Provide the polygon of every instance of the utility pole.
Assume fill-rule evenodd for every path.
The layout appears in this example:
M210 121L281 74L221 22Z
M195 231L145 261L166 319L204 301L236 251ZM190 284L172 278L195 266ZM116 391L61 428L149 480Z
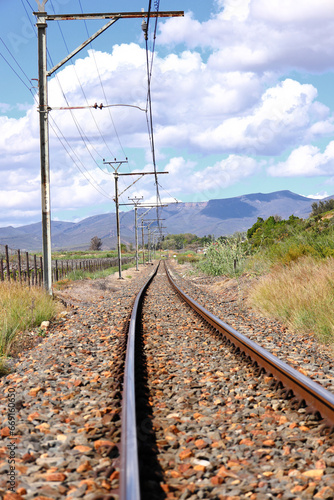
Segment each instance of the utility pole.
M120 166L124 163L128 163L127 157L126 160L120 161L114 160L116 161L107 162L103 161L104 164L108 164L112 167L114 171L115 187L115 197L114 199L116 207L116 216L117 236L117 243L118 261L119 279L122 279L122 274L121 251L121 246L120 231L119 208L118 182L119 175L118 170ZM116 165L118 166L113 166Z
M144 197L138 198L132 198L128 197L128 199L132 201L131 205L135 205L135 230L136 252L136 270L138 271L139 256L138 253L138 216L137 211L138 207L143 208L150 208L140 216L141 218L145 216L151 209L157 207L162 208L167 206L169 205L161 204L155 204L149 205L140 203L140 200ZM125 206L130 204L127 203L123 203L119 205ZM142 245L143 249L143 253L144 251L144 241Z
M149 16L152 18L163 17L184 17L184 11L146 12L129 12L107 13L75 14L70 14L48 15L44 8L48 0L36 0L38 7L38 12L32 12L37 18L36 26L38 30L38 34L39 100L40 126L40 147L41 169L41 191L42 213L43 259L43 274L44 286L48 293L52 295L51 240L51 220L50 197L50 173L49 150L49 134L48 115L49 111L48 100L47 78L77 54L93 40L120 19L142 18L143 20ZM46 56L47 52L46 35L47 21L82 20L84 19L109 19L108 23L100 29L49 71L47 71L47 61Z
M151 263L151 225L159 219L148 219L146 221L142 220L142 224L145 222L146 224L147 222L146 226L148 230L148 263ZM144 226L142 225L142 238L143 236L143 230ZM164 219L160 219L158 220L166 220Z
M44 286L47 292L52 295L51 231L50 200L50 180L49 147L48 99L47 78L47 63L46 32L47 24L44 9L45 4L47 0L44 0L42 4L39 4L39 11L37 15L38 43L38 69L39 79L38 83L39 91L39 110L40 132L40 151L41 173L41 194L42 216L43 264L43 278Z
M117 235L118 247L118 259L119 275L119 279L122 279L121 258L121 242L120 235L119 212L119 197L133 185L145 175L169 174L166 172L142 172L122 173L122 174L118 172L118 168L120 167L122 163L127 163L127 159L124 161L119 161L115 160L110 162L103 160L103 164L108 164L112 167L114 171L115 183L115 199L114 199L116 206ZM122 193L118 194L118 176L132 176L137 174L139 177L138 179L124 189ZM119 165L116 167L112 166L117 163Z
M128 199L134 203L135 217L135 239L136 259L136 271L139 271L138 264L138 237L137 218L137 213L138 205L143 198L144 197L138 198L135 197L133 198L128 197Z

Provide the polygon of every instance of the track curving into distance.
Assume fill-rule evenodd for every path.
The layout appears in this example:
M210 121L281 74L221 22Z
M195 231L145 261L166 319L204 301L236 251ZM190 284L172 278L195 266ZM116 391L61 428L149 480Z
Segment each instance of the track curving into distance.
M334 394L324 388L287 364L219 319L194 300L177 286L165 262L165 270L170 283L180 297L194 310L214 329L220 332L224 339L235 347L235 353L243 359L248 359L254 366L258 367L259 373L266 373L272 375L276 380L276 388L284 387L284 395L290 399L294 396L293 401L307 405L313 413L317 414L324 419L325 426L334 429ZM158 270L159 264L152 273L149 279L137 296L134 305L129 326L128 343L125 366L122 416L121 475L121 500L140 500L139 464L138 455L136 429L135 384L135 340L136 332L140 327L140 310L146 291Z

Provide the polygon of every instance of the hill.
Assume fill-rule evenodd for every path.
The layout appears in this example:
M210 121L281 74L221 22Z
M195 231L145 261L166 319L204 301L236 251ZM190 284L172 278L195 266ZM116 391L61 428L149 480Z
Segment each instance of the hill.
M312 210L311 204L319 200L308 198L285 190L266 194L258 193L223 199L212 200L205 202L192 202L172 204L165 208L161 209L161 217L168 233L175 234L188 232L201 236L212 234L216 236L225 235L230 235L237 231L243 232L250 228L256 221L258 217L267 218L272 215L278 215L285 219L292 214L300 218L307 218ZM92 237L97 236L102 239L104 249L116 248L116 221L114 213L107 213L86 218L77 223L52 221L52 249L88 249ZM0 228L0 244L6 244L11 248L17 248L30 251L39 251L42 247L42 237L41 222L15 228L11 226ZM134 210L120 213L121 235L122 241L126 243L134 242ZM139 216L144 213L144 209L138 209ZM146 218L153 218L148 214ZM327 198L334 198L334 195Z

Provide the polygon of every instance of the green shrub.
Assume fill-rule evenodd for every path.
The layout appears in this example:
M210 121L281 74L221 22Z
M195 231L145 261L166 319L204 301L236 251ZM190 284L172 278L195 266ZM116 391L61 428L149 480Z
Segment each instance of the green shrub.
M208 274L216 276L221 275L234 276L239 276L245 269L250 249L249 242L243 241L242 234L231 238L224 239L223 242L217 241L208 246L206 250L206 255L204 259L200 261L198 265L199 269Z

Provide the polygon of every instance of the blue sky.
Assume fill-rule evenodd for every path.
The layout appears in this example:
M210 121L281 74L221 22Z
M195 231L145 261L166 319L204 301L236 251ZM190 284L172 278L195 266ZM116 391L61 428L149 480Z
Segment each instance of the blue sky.
M158 170L170 172L160 178L162 200L199 201L287 189L303 195L318 198L334 194L334 95L333 90L334 6L331 0L221 0L160 0L160 10L185 10L185 18L159 20L152 73L152 101L155 145ZM114 177L103 163L103 159L129 159L120 172L153 170L145 113L135 108L118 107L100 110L50 111L50 147L52 219L76 221L90 215L113 211ZM38 115L36 102L37 46L34 11L38 8L35 0L0 1L0 168L2 181L0 187L0 226L29 224L40 220L40 180ZM120 20L49 79L49 103L51 107L82 106L98 103L111 104L119 103L145 107L147 94L145 45L140 20ZM103 25L105 21L49 21L48 28L49 69ZM147 10L148 2L98 0L93 4L87 0L47 0L47 13L114 12ZM123 203L130 196L143 196L145 201L155 201L155 186L151 176L146 176L122 195ZM128 186L130 177L124 177L120 183L121 192ZM153 46L150 32L149 49Z

